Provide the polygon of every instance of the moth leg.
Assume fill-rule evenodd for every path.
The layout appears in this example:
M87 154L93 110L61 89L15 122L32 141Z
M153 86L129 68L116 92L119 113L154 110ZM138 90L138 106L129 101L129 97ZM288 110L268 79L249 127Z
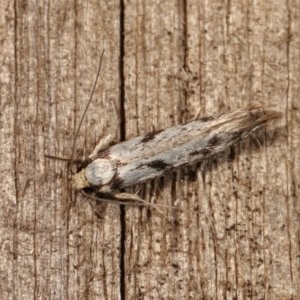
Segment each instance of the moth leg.
M132 193L129 193L124 192L120 193L116 193L114 194L114 198L119 200L122 201L123 199L124 203L122 204L126 204L126 201L128 201L128 204L133 205L141 205L155 207L161 214L161 212L158 208L158 207L162 207L170 209L176 209L175 207L167 205L163 205L150 203L150 202L145 200L136 194Z
M132 203L136 202L145 203L147 205L151 205L150 203L146 201L136 194L132 193L121 192L119 193L114 194L114 197L117 199L131 202Z
M99 143L98 143L93 151L89 157L90 158L95 158L101 150L103 150L107 148L113 144L116 144L117 142L116 138L114 137L110 134L108 134L108 135L100 139ZM119 124L119 118L116 117L119 115L117 107L116 101L112 101L114 113L112 114L113 118L114 119L110 121L114 124ZM109 103L111 103L110 101Z
M199 107L195 115L192 119L194 121L198 119L200 115L201 109L201 107Z
M103 196L104 194L104 198L109 198L113 201L116 201L117 204L121 204L119 203L122 202L122 204L130 204L135 205L135 204L139 205L139 203L145 203L146 205L150 205L150 203L141 198L137 193L119 192L116 191L114 192L113 193L108 185L103 185L99 190L99 191Z
M163 216L169 221L171 220L167 217L167 216L160 208L160 207L164 207L170 209L174 209L174 207L166 206L168 205L163 205L153 204L143 199L139 196L137 194L129 193L118 193L114 194L114 196L116 199L120 199L120 201L124 201L125 203L123 204L127 205L125 201L129 201L129 203L127 204L133 205L137 205L150 206L154 208Z
M128 193L114 193L114 194L109 191L102 190L98 192L94 193L88 193L83 190L81 190L82 194L85 196L98 202L104 203L108 203L122 205L135 205L139 204L136 202L141 202L146 204L151 205L151 204L144 200L136 194Z
M99 219L103 219L103 214L105 213L108 203L122 205L138 205L149 206L153 207L163 216L169 221L171 221L164 212L158 208L163 207L174 209L175 208L163 205L153 204L143 199L136 194L130 193L117 193L113 194L109 193L104 193L102 192L94 194L96 195L86 193L82 189L82 193L90 199L90 204L94 213Z
M106 148L112 144L114 141L115 143L115 138L110 134L108 134L108 135L101 139L94 149L92 153L90 154L89 158L95 158L100 151Z

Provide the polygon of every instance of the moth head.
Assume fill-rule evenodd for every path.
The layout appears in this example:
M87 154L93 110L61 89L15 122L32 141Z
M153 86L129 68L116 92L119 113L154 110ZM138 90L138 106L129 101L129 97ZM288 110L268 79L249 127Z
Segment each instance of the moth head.
M107 185L112 180L116 173L117 168L115 163L109 160L105 159L95 159L79 172L74 175L73 178L75 188L78 190L88 187L101 187Z

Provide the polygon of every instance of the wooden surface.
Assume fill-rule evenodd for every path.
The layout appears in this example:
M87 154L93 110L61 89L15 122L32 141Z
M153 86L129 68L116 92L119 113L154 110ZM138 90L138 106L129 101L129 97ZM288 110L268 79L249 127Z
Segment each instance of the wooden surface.
M299 223L300 201L299 197L300 151L299 133L300 111L300 1L128 1L121 3L114 1L14 1L2 0L0 6L1 65L0 80L1 97L0 132L1 149L0 230L0 291L1 299L300 299ZM200 165L173 174L142 187L140 193L148 201L169 207L153 208L126 207L122 212L117 205L108 205L100 218L95 215L87 199L72 191L69 168L65 162L45 158L46 154L70 158L74 134L92 89L103 48L105 52L101 74L91 106L83 123L76 146L75 158L87 156L102 136L110 134L119 140L180 123L192 118L198 113L203 116L225 111L257 102L283 112L282 119L257 136Z

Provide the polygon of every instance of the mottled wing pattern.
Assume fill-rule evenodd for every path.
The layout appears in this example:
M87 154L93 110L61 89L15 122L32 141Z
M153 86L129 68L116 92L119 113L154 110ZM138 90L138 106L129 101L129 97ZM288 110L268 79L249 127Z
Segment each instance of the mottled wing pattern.
M140 155L140 159L132 159L128 162L119 164L118 170L117 174L110 184L111 191L117 189L133 185L142 183L161 176L168 171L196 163L206 158L224 150L234 144L245 138L254 131L265 125L268 120L278 117L278 113L273 111L265 111L260 107L252 107L235 111L231 113L222 115L215 119L199 123L195 121L179 126L168 129L155 135L151 141L162 142L169 144L167 148L159 144L152 144L153 152L148 146L150 141L143 142L143 137L136 138L128 142L134 141L135 147L146 146L148 155ZM168 139L170 132L176 132L177 136L172 135L173 139ZM129 152L132 144L128 144ZM130 159L130 152L127 157ZM188 139L184 133L188 134ZM125 143L121 143L120 146Z
M226 132L231 130L238 126L241 127L243 122L248 123L254 122L253 127L261 121L264 123L263 119L270 115L272 113L267 113L260 105L253 105L245 108L236 110L229 113L216 116L203 118L175 126L162 130L146 134L112 146L104 151L99 151L96 157L92 158L107 158L123 164L137 160L149 158L166 151L170 149L176 148L187 143L192 140L203 139L213 131L217 132L219 131Z
M189 123L168 128L164 130L152 132L114 145L103 151L99 151L97 155L93 158L108 158L120 162L125 163L136 160L152 156L156 154L164 151L177 145L183 144L194 137L196 130L200 131L200 127L201 128L205 127L206 122L202 120L196 120Z

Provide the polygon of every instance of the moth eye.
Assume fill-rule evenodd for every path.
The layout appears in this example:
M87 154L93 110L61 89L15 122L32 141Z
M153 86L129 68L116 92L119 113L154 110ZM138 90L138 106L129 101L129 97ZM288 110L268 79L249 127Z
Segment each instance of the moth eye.
M105 159L96 159L87 166L85 170L86 179L91 186L102 186L107 184L111 181L114 176L116 172L116 167L115 163L109 160Z
M88 158L89 159L78 161L76 161L77 165L77 173L81 171L83 169L87 167L92 161L92 159Z

